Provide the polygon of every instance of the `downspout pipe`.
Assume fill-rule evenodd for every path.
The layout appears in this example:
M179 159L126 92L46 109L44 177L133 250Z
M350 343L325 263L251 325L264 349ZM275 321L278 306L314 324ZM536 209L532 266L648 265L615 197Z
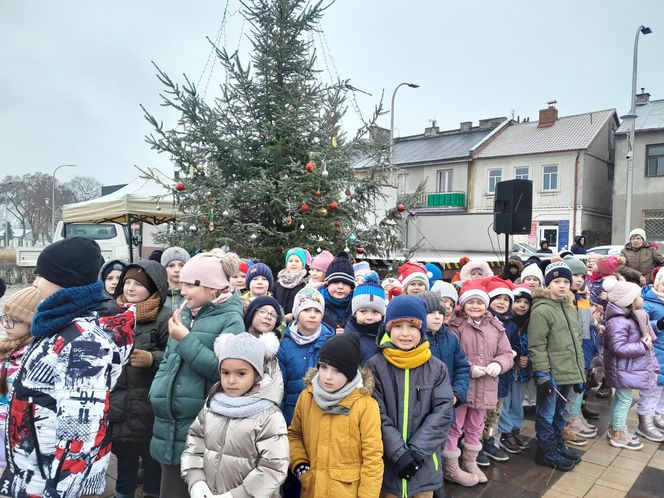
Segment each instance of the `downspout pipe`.
M581 151L578 149L575 161L574 185L573 204L573 230L572 228L573 239L571 240L575 241L576 237L577 210L578 195L579 177L579 167L580 157Z

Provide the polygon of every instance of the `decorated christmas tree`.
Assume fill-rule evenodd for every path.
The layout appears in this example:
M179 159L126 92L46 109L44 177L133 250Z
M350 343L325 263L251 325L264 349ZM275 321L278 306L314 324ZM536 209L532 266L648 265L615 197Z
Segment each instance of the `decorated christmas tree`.
M255 258L276 267L283 266L283 255L288 247L301 246L315 253L326 248L334 252L347 248L354 254L369 254L385 257L401 247L401 221L403 206L391 205L382 219L376 220L375 212L384 201L383 187L393 179L388 160L389 143L373 140L370 131L382 108L378 104L372 120L350 138L341 128L347 94L352 89L347 80L324 84L316 67L316 51L310 35L318 30L325 7L302 0L253 0L242 3L242 14L251 26L249 62L245 62L237 52L230 53L224 46L215 46L216 56L226 74L226 80L212 106L208 104L188 79L179 85L158 68L158 77L165 87L163 104L178 110L182 114L177 128L167 129L149 112L144 112L156 130L147 138L153 149L170 155L180 173L179 181L173 185L180 215L166 242L193 248L229 247L243 257Z

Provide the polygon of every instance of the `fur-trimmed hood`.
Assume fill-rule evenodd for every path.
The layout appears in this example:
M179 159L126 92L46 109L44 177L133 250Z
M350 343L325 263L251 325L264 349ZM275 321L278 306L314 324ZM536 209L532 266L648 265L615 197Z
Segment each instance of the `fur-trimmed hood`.
M373 374L370 369L361 367L358 370L361 374L363 386L359 389L363 394L367 394L372 397L375 389L375 380ZM304 378L305 385L311 386L313 379L318 372L318 368L310 368L307 372Z
M533 291L533 307L535 304L535 300L539 298L540 299L544 299L556 302L560 301L559 299L555 299L551 294L550 289L546 288L538 288ZM573 292L569 291L566 296L566 298L572 306L575 306L575 297Z

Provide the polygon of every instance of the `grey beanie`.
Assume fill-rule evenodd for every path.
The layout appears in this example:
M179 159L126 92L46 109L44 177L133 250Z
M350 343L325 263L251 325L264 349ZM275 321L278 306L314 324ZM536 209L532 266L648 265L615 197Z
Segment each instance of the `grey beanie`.
M170 247L163 252L160 262L165 269L171 261L181 261L185 263L190 259L190 255L184 248L174 246Z
M426 291L419 294L419 296L424 302L427 314L432 313L438 311L445 314L445 309L442 304L438 295L430 291Z
M265 347L264 343L249 333L244 332L237 335L229 333L222 334L215 340L214 347L214 351L218 359L220 364L226 359L238 359L243 360L250 364L255 369L258 374L259 378L262 378L264 370Z

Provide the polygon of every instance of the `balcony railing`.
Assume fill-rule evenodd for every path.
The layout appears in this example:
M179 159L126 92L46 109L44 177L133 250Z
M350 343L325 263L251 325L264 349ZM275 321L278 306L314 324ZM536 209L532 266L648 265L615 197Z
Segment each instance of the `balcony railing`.
M443 193L434 192L430 193L424 193L416 195L413 207L416 208L466 208L466 194L463 192L447 192ZM404 196L399 196L399 202Z

